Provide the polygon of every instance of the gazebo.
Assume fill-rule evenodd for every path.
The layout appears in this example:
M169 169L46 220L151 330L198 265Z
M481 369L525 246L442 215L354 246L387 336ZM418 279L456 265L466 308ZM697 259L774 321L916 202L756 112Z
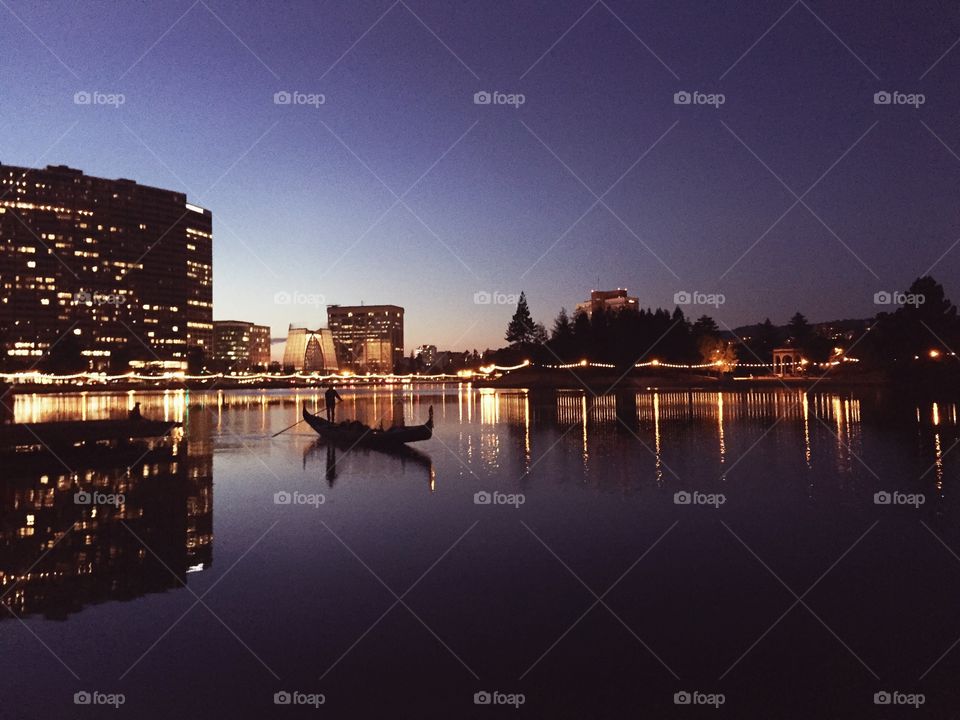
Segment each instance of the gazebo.
M801 351L795 347L782 347L773 349L772 353L773 373L778 376L792 376L801 374L804 364L804 359Z

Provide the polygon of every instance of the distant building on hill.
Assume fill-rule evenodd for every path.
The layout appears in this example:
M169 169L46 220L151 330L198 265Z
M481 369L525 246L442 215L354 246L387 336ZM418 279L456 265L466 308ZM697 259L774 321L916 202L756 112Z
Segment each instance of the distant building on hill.
M592 290L589 300L576 304L576 313L584 312L589 318L595 310L602 309L607 312L618 311L624 309L638 310L638 297L629 296L626 288L619 288L615 290Z

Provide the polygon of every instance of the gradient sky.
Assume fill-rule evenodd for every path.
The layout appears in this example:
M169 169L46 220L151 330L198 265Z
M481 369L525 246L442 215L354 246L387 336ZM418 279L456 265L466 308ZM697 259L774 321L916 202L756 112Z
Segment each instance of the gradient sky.
M960 203L960 99L960 18L953 3L789 1L636 3L625 0L284 2L227 3L220 0L129 3L4 0L0 17L0 162L17 165L67 164L91 174L175 189L214 212L214 318L256 320L284 336L288 322L322 325L325 309L308 302L400 304L406 308L406 351L423 342L456 349L499 347L513 306L475 304L475 292L527 293L534 317L548 324L562 305L570 309L594 287L628 287L645 306L672 307L676 291L722 292L723 306L685 309L694 317L706 311L730 327L765 318L784 323L797 308L814 321L874 315L874 292L901 289L930 268L954 300L960 300ZM525 94L522 108L473 104L478 90ZM875 91L924 93L923 107L875 105ZM673 104L680 90L725 94L721 108ZM74 104L78 90L124 94L120 107ZM274 92L323 93L323 106L276 105ZM308 304L277 303L290 295Z

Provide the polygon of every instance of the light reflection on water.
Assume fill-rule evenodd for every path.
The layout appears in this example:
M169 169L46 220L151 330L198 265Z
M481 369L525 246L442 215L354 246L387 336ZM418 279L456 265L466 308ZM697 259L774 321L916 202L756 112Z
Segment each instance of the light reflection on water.
M295 655L282 675L304 672L302 683L313 682L384 609L382 591L324 527L335 529L356 553L398 588L406 587L473 523L486 544L449 554L436 572L449 574L416 602L431 627L439 617L444 640L482 666L505 663L516 678L583 610L581 596L567 609L568 586L535 608L513 588L528 581L531 597L564 573L519 524L521 518L595 587L607 587L675 520L684 523L668 553L646 559L665 587L697 579L677 572L672 552L696 564L728 534L708 535L719 518L741 530L768 527L771 540L760 551L795 561L794 544L802 544L814 561L802 574L811 582L886 508L875 507L872 494L883 488L926 493L927 503L894 518L922 519L951 545L958 515L951 491L956 478L957 408L954 402L893 402L880 396L777 390L734 392L655 390L608 394L481 389L448 385L365 389L342 388L338 418L385 425L422 423L433 405L436 422L435 437L404 456L323 446L299 420L304 406L314 410L323 400L318 391L155 392L17 396L14 409L17 422L122 417L139 400L144 416L184 422L170 439L134 448L63 458L0 473L0 590L16 587L2 602L32 625L42 616L69 620L52 642L70 663L104 667L104 684L115 680L193 601L182 585L201 593L229 573L228 591L217 590L217 613L273 666ZM223 629L215 621L166 638L149 657L153 670L196 672L193 655L252 692L264 684L262 669L241 646L223 646ZM529 644L504 659L498 646L487 655L460 612L479 597L490 602L511 639ZM687 489L728 494L724 509L691 514L674 504L674 492ZM28 653L34 680L16 681L38 692L58 678L28 634L17 650ZM125 644L115 653L83 643L107 617L123 623ZM502 511L473 505L474 492L494 489L526 495L523 509ZM116 509L76 506L71 500L79 487L126 494L126 503ZM730 647L703 675L716 677L764 628L751 637L710 629ZM271 500L277 491L323 492L320 510L279 507ZM689 657L677 650L686 640L699 652L703 634L694 627L691 638L653 638L652 643L678 665ZM361 645L381 654L430 638L416 624L402 640L378 646L374 634ZM362 685L369 679L365 668L342 669L337 681ZM954 562L920 529L923 555ZM896 611L922 617L923 602L899 597ZM712 591L694 586L663 602L681 602ZM12 642L13 622L0 622L0 651ZM589 653L592 640L571 635L563 644ZM161 709L179 701L158 687L153 702ZM460 672L440 648L440 674ZM752 594L758 567L742 570ZM739 596L718 615L733 616L742 600ZM501 564L517 573L494 581ZM647 597L645 585L632 589L634 599ZM921 655L934 657L946 648L924 648ZM536 563L512 569L535 552ZM599 578L588 577L593 568L610 569ZM269 608L270 614L250 614L250 607ZM256 551L244 554L269 530Z
M438 440L442 441L456 427L456 447L469 467L475 464L492 473L516 466L523 476L536 466L552 446L542 447L543 435L560 430L555 442L566 448L577 437L582 470L588 474L597 448L594 437L613 429L626 433L651 454L653 480L660 485L670 473L666 436L697 434L697 450L717 466L720 476L741 457L730 453L750 428L761 426L769 433L786 428L808 468L814 466L814 441L825 434L831 440L837 473L847 473L870 465L863 458L862 401L854 396L786 390L756 390L736 393L694 390L634 391L593 397L581 392L536 393L524 390L477 389L469 386L406 387L348 390L338 410L338 419L356 419L373 426L423 423L426 404L437 404ZM228 434L226 418L243 411L245 431L267 434L282 429L279 419L299 420L303 406L316 410L321 402L320 392L252 391L191 392L183 390L113 394L25 394L15 397L14 421L30 423L59 420L122 418L138 400L146 417L183 422L194 413L214 413L214 433ZM932 429L931 462L939 490L944 480L944 432L953 440L957 426L957 403L914 403L913 413L916 429ZM504 443L515 427L522 433L520 445Z

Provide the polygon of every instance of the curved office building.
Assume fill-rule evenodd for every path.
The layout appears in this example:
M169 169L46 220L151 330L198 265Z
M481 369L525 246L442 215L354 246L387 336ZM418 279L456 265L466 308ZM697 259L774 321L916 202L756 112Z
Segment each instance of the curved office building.
M305 328L296 328L290 325L284 353L283 366L297 371L310 372L335 372L339 369L331 331L327 329L312 330Z

